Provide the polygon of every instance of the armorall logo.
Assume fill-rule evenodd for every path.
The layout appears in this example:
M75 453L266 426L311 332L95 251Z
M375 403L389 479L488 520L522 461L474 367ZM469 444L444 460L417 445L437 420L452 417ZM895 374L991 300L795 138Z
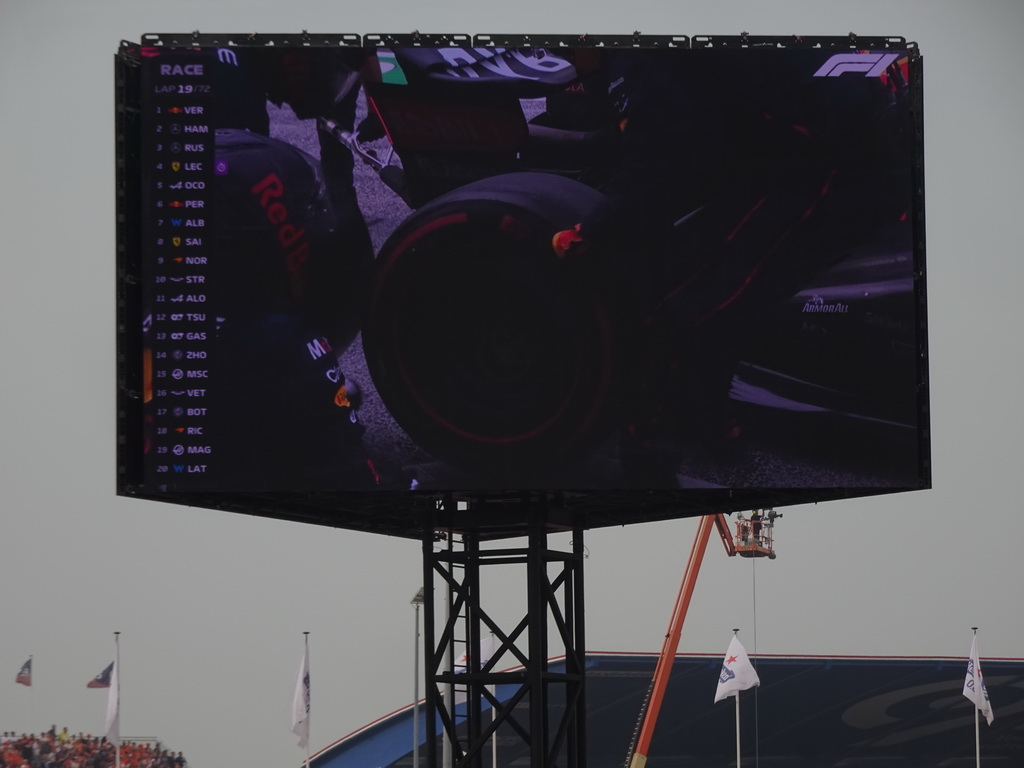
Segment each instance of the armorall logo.
M833 55L814 73L813 77L837 77L847 73L864 73L864 77L877 77L882 75L890 65L900 57L899 53L849 53Z

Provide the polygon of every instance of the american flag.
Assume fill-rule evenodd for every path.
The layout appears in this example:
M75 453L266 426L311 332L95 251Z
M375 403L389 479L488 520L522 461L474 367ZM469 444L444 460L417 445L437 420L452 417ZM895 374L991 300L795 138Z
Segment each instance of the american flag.
M112 661L107 667L87 684L87 688L109 688L111 684L111 677L114 665Z
M32 686L32 660L31 656L22 666L16 677L16 683L28 686Z

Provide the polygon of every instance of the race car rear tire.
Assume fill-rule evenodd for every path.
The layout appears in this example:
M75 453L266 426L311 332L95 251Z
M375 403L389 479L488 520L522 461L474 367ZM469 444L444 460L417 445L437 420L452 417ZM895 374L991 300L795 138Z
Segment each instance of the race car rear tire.
M412 439L437 459L469 472L479 487L515 488L555 483L562 469L594 448L609 434L620 367L623 325L616 288L614 257L601 243L582 243L560 256L552 246L553 236L597 215L607 203L603 195L575 181L547 174L517 173L485 179L439 197L410 216L385 243L378 257L363 326L364 349L372 378L388 410Z

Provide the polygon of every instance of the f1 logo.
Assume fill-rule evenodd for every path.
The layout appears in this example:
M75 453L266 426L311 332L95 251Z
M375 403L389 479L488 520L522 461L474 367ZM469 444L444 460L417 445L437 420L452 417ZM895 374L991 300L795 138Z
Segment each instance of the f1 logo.
M864 77L877 77L883 74L891 63L897 60L901 54L862 53L834 54L814 73L813 77L837 77L850 72L865 73Z

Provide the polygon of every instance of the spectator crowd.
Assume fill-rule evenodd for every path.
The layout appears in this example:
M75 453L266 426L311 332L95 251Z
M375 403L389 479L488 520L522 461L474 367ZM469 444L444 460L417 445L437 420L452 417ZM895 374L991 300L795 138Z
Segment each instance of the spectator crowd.
M5 731L0 739L0 768L114 768L116 760L116 746L104 738L83 734L71 735L65 727L59 733L55 725L50 730L40 734L17 734ZM180 751L176 753L163 749L159 743L123 740L121 744L120 757L121 768L188 768L188 764Z

